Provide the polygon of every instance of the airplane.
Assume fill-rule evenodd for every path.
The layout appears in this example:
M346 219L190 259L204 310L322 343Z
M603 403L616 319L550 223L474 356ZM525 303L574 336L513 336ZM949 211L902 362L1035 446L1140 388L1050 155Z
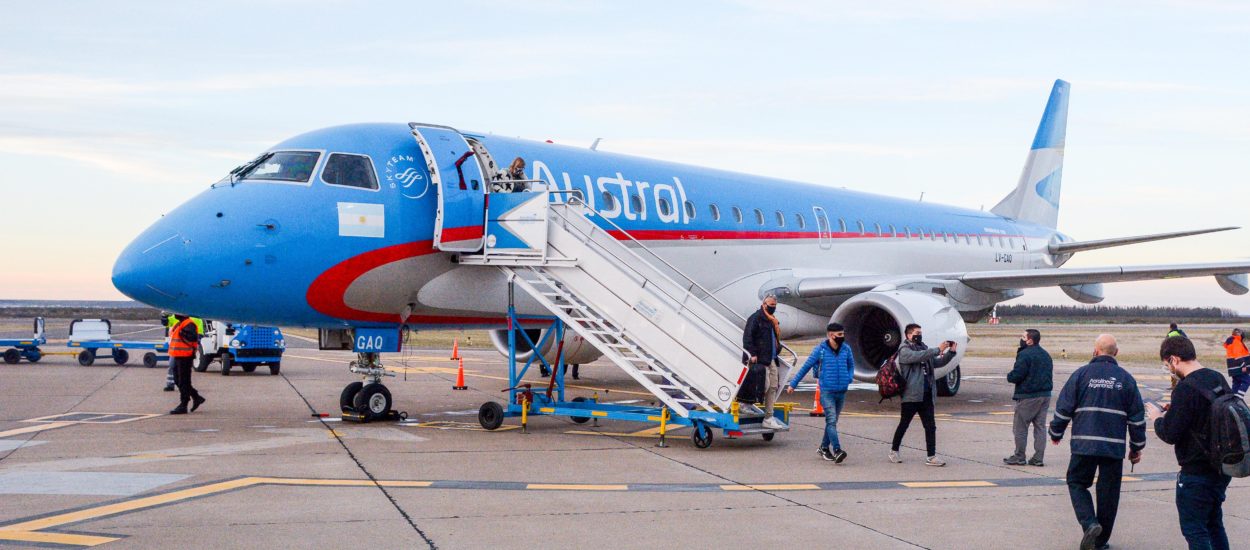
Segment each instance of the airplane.
M782 338L823 335L827 322L841 322L855 351L856 380L872 381L878 368L900 344L902 326L915 322L925 327L927 337L959 343L957 358L936 373L940 395L954 395L960 388L960 367L968 342L966 323L984 318L996 304L1021 296L1023 289L1057 286L1078 303L1097 303L1103 299L1103 283L1212 275L1229 294L1247 294L1250 261L1063 269L1074 253L1233 229L1228 227L1082 241L1057 230L1070 84L1056 80L1016 187L991 210L984 211L611 153L606 151L471 132L433 124L371 123L324 128L283 140L155 222L123 250L113 269L112 282L124 295L157 308L208 318L267 325L319 328L326 348L340 349L354 329L406 327L419 330L488 329L498 350L507 354L507 279L498 269L463 262L486 247L485 212L491 196L512 190L503 168L524 159L530 188L575 192L601 225L631 247L644 247L686 274L741 317L756 311L765 295L777 296ZM569 330L562 346L567 364L589 363L604 353ZM547 313L536 301L518 301L517 312L530 317ZM381 371L360 369L370 383L381 385ZM387 391L372 411L389 411L392 399ZM345 404L362 389L358 381L344 389ZM537 351L549 357L557 342Z

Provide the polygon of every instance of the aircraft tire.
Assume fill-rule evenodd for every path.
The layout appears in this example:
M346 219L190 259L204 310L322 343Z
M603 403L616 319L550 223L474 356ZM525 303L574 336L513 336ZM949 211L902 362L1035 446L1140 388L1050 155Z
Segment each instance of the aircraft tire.
M349 411L354 410L354 399L357 393L359 393L363 386L363 382L358 381L348 384L342 391L340 397L340 410L345 411Z
M353 398L353 407L358 413L366 416L369 421L384 419L391 410L392 402L392 397L388 389L380 383L373 383L364 386Z
M504 417L504 412L502 407L498 402L492 401L488 401L481 406L479 410L478 419L481 426L487 430L493 430L497 429L502 425Z
M21 358L21 354L19 350L15 349L9 349L4 352L3 357L4 362L8 364L16 364L20 362Z
M937 381L937 395L944 397L950 397L956 395L960 389L962 377L960 367L956 366L948 375L943 377Z

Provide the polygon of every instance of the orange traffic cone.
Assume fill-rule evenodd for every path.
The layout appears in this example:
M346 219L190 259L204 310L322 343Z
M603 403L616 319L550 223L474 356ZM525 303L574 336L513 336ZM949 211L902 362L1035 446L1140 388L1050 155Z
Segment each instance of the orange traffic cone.
M463 364L463 359L459 359L459 365L458 367L456 384L451 388L454 390L468 390L467 386L465 382Z
M458 337L454 340L452 353L450 359L451 360L461 360L458 350Z
M814 400L813 409L809 412L809 416L814 417L825 417L825 412L820 401L820 393L819 386L818 384L814 396Z

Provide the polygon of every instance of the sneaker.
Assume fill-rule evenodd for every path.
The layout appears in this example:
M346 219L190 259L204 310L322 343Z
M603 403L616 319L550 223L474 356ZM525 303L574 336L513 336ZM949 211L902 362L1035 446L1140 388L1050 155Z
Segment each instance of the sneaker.
M168 414L173 415L178 415L187 414L187 408L183 405L171 410Z
M1044 466L1043 460L1038 458L1032 458L1027 461L1028 466L1033 466L1040 467Z
M162 389L167 392L171 392L175 390L175 386L171 385L167 385Z
M890 462L897 464L903 462L898 451L890 451L888 457Z
M207 400L201 396L193 397L192 407L191 405L190 411L194 412L197 409Z
M835 456L826 448L820 448L819 451L821 458L827 461L836 461Z
M1096 539L1101 535L1103 528L1098 524L1093 524L1085 529L1081 543L1079 548L1082 550L1094 550L1096 546Z
M840 464L846 459L848 455L845 451L841 449L837 449L832 453L832 457L836 464Z
M929 466L942 467L947 464L935 455L928 457L925 461L925 465Z
M762 426L766 428L777 430L782 430L787 428L788 426L779 420L775 417L769 416L762 421Z
M1003 459L1003 463L1006 465L1018 466L1025 465L1027 461L1023 458L1014 455Z

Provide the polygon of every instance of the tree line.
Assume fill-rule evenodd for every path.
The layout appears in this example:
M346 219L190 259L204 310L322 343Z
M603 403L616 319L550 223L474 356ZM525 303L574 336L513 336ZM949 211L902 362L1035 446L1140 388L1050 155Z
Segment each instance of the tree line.
M1021 317L1063 319L1069 318L1078 319L1151 320L1166 322L1171 321L1234 321L1246 318L1233 309L1213 307L1149 306L1105 306L1101 305L1079 306L1035 305L999 305L997 309L997 316L1005 318L1017 318Z

